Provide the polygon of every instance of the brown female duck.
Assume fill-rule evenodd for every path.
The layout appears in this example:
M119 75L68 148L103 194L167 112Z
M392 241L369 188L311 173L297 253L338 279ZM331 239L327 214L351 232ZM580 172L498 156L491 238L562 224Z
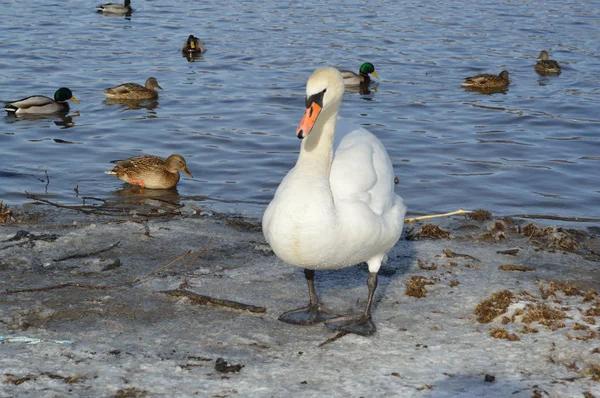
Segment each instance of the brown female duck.
M133 100L154 99L158 98L158 93L156 89L162 89L155 77L151 77L146 80L144 87L136 83L125 83L105 90L104 93L107 98L121 100Z
M180 178L179 169L193 178L192 174L187 169L186 162L182 155L172 154L165 160L159 156L146 155L134 157L128 159L115 162L116 166L111 170L107 170L106 173L113 175L125 182L132 184L139 185L143 188L156 189L168 189L174 187L178 182Z
M494 89L503 88L509 85L509 73L504 69L499 75L487 74L481 74L466 78L465 81L460 85L464 87L469 87L479 89Z
M549 55L546 50L542 50L537 58L539 59L534 68L535 71L540 74L560 74L561 68L557 61L549 59Z

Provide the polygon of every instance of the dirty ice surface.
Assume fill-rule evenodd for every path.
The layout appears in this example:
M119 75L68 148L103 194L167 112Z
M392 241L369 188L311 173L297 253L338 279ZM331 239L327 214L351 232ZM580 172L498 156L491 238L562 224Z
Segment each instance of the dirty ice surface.
M218 397L300 397L323 396L346 397L600 397L600 302L595 292L600 282L597 227L560 231L527 226L526 220L473 220L463 216L433 222L451 233L451 237L433 233L434 240L421 230L424 224L412 226L390 254L389 262L381 269L373 314L378 330L371 338L348 334L328 342L337 335L322 325L306 327L285 324L276 319L280 313L306 304L308 297L302 270L284 264L268 249L257 222L187 207L168 217L143 217L145 209L132 214L96 215L29 204L14 211L15 220L0 226L0 397L104 396L109 397L199 396ZM361 265L337 271L316 272L316 286L327 308L339 313L362 310L366 297L367 267ZM182 288L198 294L264 308L267 312L253 312L212 304L200 305L188 298L163 293ZM4 294L10 291L77 283L95 286L116 285L152 274L136 284L102 289L69 286L50 290ZM156 273L151 273L191 250L182 260ZM504 290L505 302L485 300ZM212 239L209 249L193 261Z

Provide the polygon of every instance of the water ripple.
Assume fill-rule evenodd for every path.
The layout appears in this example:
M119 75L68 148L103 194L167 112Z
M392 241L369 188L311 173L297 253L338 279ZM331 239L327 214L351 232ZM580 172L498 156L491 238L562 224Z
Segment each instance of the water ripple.
M504 2L502 7L485 2L393 1L309 3L223 1L216 6L201 3L166 0L160 3L135 1L132 17L100 15L87 3L71 0L59 3L36 0L11 0L0 23L0 100L12 100L35 94L52 95L58 87L68 86L80 101L66 117L3 118L0 130L0 200L10 203L26 202L24 191L45 194L45 170L51 178L47 195L67 203L80 203L72 188L77 185L81 195L103 198L132 194L120 181L104 174L111 160L147 153L165 156L175 152L184 155L195 179L184 178L177 188L182 198L203 195L224 203L236 203L237 212L269 201L284 174L294 165L300 145L293 132L302 115L306 79L316 66L327 65L356 70L363 61L373 61L382 80L366 94L346 92L341 112L346 119L367 127L385 143L400 181L397 189L412 211L420 213L482 207L499 214L542 213L575 217L599 217L597 171L600 149L597 110L600 103L600 53L598 49L600 9L595 2L563 1L540 7L538 2ZM157 101L138 104L110 104L101 93L105 88L128 81L143 83L148 76L155 76L163 88ZM463 78L478 73L497 73L504 68L510 71L511 85L505 93L482 94L461 89ZM545 49L564 66L560 76L538 77L532 69L540 49ZM205 40L208 50L204 56L188 59L179 50L190 33Z

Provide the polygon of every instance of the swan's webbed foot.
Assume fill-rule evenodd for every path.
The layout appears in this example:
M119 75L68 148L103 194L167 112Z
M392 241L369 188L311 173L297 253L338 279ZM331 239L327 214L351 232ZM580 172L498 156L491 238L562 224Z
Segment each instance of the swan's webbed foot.
M309 305L305 307L285 312L278 319L283 322L300 325L312 325L324 322L328 319L337 317L338 315L332 314L320 303L316 305Z
M372 335L376 330L375 324L373 322L371 316L371 308L373 301L374 295L377 285L377 272L370 272L367 283L369 291L366 305L364 311L359 315L346 315L327 320L325 323L330 330L338 330L365 336Z
M376 326L372 321L371 316L363 313L359 315L350 315L338 317L326 320L325 323L328 328L333 331L343 331L364 336L372 335L376 330Z
M314 285L314 280L315 270L305 269L304 271L309 291L310 302L308 306L283 313L278 319L283 322L300 325L311 325L323 322L331 318L337 317L339 315L332 314L325 308L319 300Z

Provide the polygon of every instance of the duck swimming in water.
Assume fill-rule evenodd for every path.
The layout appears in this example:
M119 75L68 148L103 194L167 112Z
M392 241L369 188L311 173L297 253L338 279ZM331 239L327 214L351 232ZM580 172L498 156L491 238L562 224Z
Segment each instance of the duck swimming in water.
M362 64L359 70L358 74L352 71L348 70L340 70L344 80L344 85L349 86L368 85L371 81L370 74L379 79L379 77L375 71L375 66L371 63L367 62Z
M97 12L101 12L105 14L115 14L122 15L129 14L133 11L130 0L125 0L123 5L116 3L108 3L101 5L97 6Z
M108 174L114 175L121 180L130 184L139 185L143 188L156 189L168 189L174 187L180 180L180 170L187 174L189 177L193 178L192 174L188 171L185 159L181 155L173 154L165 160L161 157L149 155L138 156L115 162L116 166L112 169L105 172Z
M162 88L154 77L150 77L146 81L144 86L134 83L126 83L106 89L104 93L109 99L124 100L133 100L154 99L158 98L158 93L156 89L162 89Z
M38 114L43 114L64 113L68 112L70 108L67 101L70 100L77 103L80 103L73 95L70 89L63 87L57 90L54 95L54 99L45 96L39 95L30 96L19 100L5 103L4 110L15 115Z
M479 89L492 89L505 88L510 84L508 71L502 70L499 75L487 74L481 74L466 78L465 81L460 85L464 87L469 87Z
M202 54L206 51L206 47L203 41L196 37L192 35L190 35L182 48L182 52L186 54Z
M534 70L538 73L543 75L546 74L560 74L561 68L558 62L554 60L550 60L548 52L546 50L542 50L538 56L539 61L535 64Z

